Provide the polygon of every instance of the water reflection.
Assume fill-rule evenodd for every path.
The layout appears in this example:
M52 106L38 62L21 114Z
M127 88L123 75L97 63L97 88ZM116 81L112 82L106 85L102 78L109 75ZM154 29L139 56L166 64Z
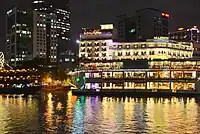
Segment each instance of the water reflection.
M37 100L34 100L33 102L32 98L23 99L18 97L19 98L11 98L8 96L0 96L0 133L25 133L24 130L28 133L36 131L39 129L38 120L37 121L38 112L37 114L38 109Z
M134 98L126 97L122 98L102 97L80 97L72 96L71 92L44 92L42 95L42 99L26 98L13 98L0 96L0 133L48 133L52 134L57 133L72 133L76 134L93 133L103 133L107 134L116 133L120 134L141 133L183 133L200 133L199 123L200 125L200 104L198 99L190 98Z

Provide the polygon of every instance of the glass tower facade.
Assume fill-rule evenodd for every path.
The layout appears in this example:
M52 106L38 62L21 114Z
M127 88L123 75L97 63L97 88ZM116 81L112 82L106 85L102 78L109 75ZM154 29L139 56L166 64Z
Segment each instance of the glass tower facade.
M15 7L16 8L11 9L7 11L6 20L7 21L6 26L6 52L5 54L6 58L11 66L21 66L23 62L24 61L28 60L32 60L32 44L33 46L32 39L33 39L32 34L32 28L33 22L32 20L33 16L31 11L26 10Z

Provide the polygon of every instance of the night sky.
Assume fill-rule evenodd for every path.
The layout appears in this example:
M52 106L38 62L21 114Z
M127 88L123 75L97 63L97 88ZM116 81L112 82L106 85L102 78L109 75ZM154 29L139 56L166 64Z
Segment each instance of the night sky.
M135 15L135 10L148 7L157 8L163 11L169 12L171 14L170 27L170 31L171 31L178 27L184 27L196 25L200 25L200 10L199 6L200 4L200 0L70 0L72 31L72 39L75 40L78 36L79 31L83 27L88 27L97 26L101 23L108 23L113 22L115 16L125 13L129 15ZM31 6L31 0L1 0L0 7L0 51L4 51L3 50L5 43L5 15L7 10L17 4L23 6Z

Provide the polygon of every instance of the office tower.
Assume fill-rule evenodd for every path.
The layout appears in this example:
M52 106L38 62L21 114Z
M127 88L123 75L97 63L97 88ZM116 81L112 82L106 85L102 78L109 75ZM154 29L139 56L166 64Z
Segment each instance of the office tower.
M48 0L33 0L33 9L38 12L47 14L51 15L56 16L56 21L50 23L54 23L50 25L55 25L57 42L57 62L61 60L60 59L61 53L63 53L68 50L72 48L72 46L70 46L70 32L71 28L70 21L70 16L69 1L67 0L63 2L63 1L58 2L60 1L51 0L47 1Z
M51 15L46 13L36 12L38 11L33 11L33 57L36 58L44 59L46 65L47 64L56 64L57 62L57 48L58 44L57 39L56 21L57 17L56 15Z
M16 66L14 67L21 66L23 62L23 61L30 60L32 60L32 49L33 45L32 38L32 22L33 22L32 18L33 18L32 12L21 8L14 7L14 8L7 11L6 18L6 48L5 46L6 51L5 55L7 60L11 66Z
M146 9L141 9L136 11L136 27L137 38L140 39L152 39L154 37L168 36L168 23L170 16L168 13L165 13L159 10L151 8L144 8Z
M118 41L135 41L136 39L136 21L135 16L131 17L128 17L128 16L124 14L124 15L117 16L114 23L114 27L113 40Z
M192 28L178 28L178 30L173 32L169 32L169 39L172 40L181 41L190 42L199 43L200 36L200 32L197 26L193 26Z

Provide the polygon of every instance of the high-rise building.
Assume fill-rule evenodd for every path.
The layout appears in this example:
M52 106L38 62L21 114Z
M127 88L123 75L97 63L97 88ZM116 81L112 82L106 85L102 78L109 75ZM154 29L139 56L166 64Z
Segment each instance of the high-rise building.
M124 15L117 16L114 23L114 28L113 39L116 41L135 41L137 39L136 36L136 21L135 16L131 17L128 17L128 16L124 14Z
M168 25L169 17L170 17L168 13L165 13L157 9L149 8L144 8L146 9L141 9L136 11L136 16L134 16L130 17L124 14L124 15L117 16L114 23L114 30L113 39L116 41L124 42L125 41L132 41L141 40L152 39L155 37L168 36Z
M196 27L198 26L195 26L191 28L178 28L178 30L173 32L169 32L169 38L172 40L181 41L185 41L190 42L199 43L200 37L200 30Z
M58 44L57 39L56 21L56 15L51 15L46 13L42 13L37 11L33 11L33 57L35 58L37 58L35 57L44 59L46 64L56 64L57 62L57 48Z
M63 1L47 0L33 0L33 8L34 10L39 12L44 13L51 15L56 16L56 21L54 22L51 21L51 25L54 25L55 30L56 28L57 48L57 62L61 60L60 59L61 53L62 53L72 48L72 46L70 46L70 29L71 31L70 17L69 0Z
M6 20L7 21L6 26L6 48L5 46L6 51L5 56L10 65L15 66L15 67L18 66L22 65L23 61L30 60L32 60L32 53L33 43L32 38L33 40L32 33L32 29L33 25L32 20L33 16L31 11L30 11L15 7L16 8L10 9L11 10L7 11Z
M155 37L168 36L168 23L170 16L169 14L161 11L157 9L149 8L144 8L146 9L141 9L136 11L136 27L137 38L140 39L151 39Z

